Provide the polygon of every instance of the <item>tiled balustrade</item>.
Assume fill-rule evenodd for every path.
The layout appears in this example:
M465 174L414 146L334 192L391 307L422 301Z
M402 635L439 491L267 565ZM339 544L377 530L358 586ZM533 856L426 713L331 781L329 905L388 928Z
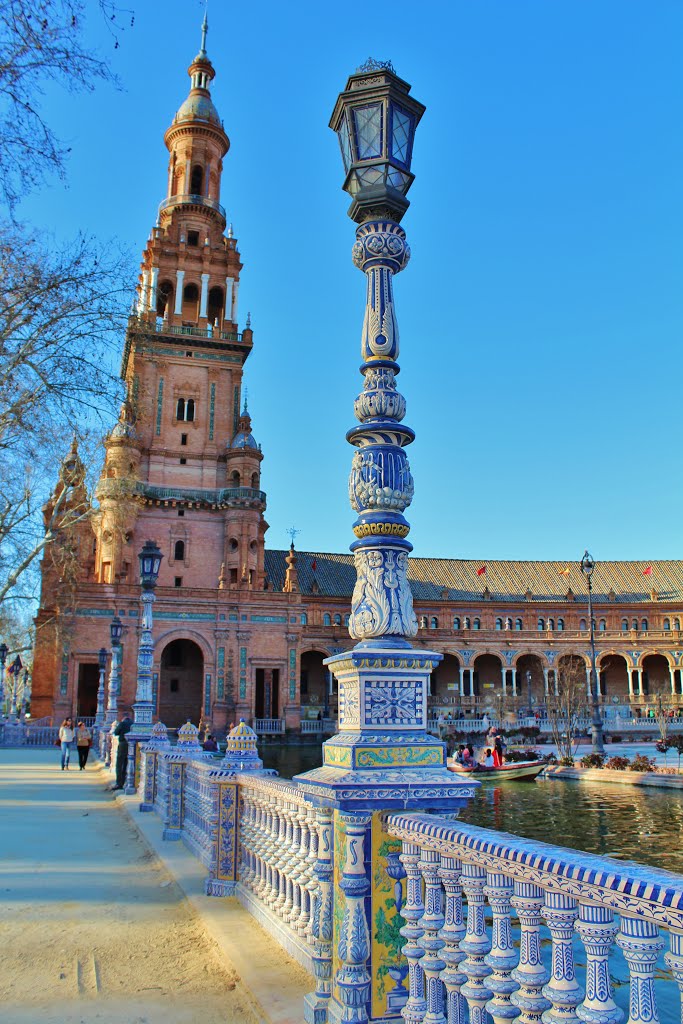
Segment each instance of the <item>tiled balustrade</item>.
M614 1002L609 958L615 944L622 952L630 981L629 1024L653 1024L659 1020L654 980L664 942L659 929L668 929L670 950L664 959L683 994L683 877L665 872L597 857L423 814L390 813L385 823L389 835L402 841L401 859L407 876L407 899L402 911L406 923L401 932L406 941L403 951L409 965L409 995L402 1014L407 1024L501 1024L514 1020L524 1024L582 1021L591 1024L619 1024L626 1015ZM580 939L586 964L579 979L574 944L575 933ZM550 932L550 956L543 956L542 925ZM512 942L513 913L517 917L520 931L519 947Z

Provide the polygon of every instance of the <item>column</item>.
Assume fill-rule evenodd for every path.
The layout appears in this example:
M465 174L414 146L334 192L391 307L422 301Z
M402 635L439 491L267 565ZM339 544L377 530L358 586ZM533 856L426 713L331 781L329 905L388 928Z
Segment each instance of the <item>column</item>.
M339 966L335 979L335 989L338 993L329 1008L328 1017L330 1024L339 1024L343 1021L356 1021L360 1024L368 1019L371 980L367 963L370 953L370 937L365 910L365 899L371 889L364 868L364 841L366 832L371 820L371 814L340 812L337 816L337 826L343 829L344 859L340 887L344 895L344 909L337 950Z
M233 312L233 287L234 279L231 277L226 277L225 281L226 287L225 291L224 314L226 320L234 321Z
M156 311L157 293L157 287L159 268L155 267L152 267L150 280L149 301L148 308L152 311Z
M590 699L592 695L591 692L591 667L587 665L586 668L586 688L587 695Z
M185 161L185 173L183 191L186 196L190 193L191 169L191 162L189 158Z
M148 301L149 273L147 270L143 270L141 276L141 291L138 303L138 312L141 313L147 309Z
M516 668L511 668L512 680L512 693L513 697L517 697L517 672Z
M182 311L183 291L183 282L185 271L183 270L176 270L176 289L174 314L181 315Z
M200 318L206 318L208 314L207 310L208 304L208 291L209 273L202 273L201 278L200 310L199 314Z
M671 690L671 695L674 696L676 692L675 679L675 671L673 667L669 665L670 686Z
M638 696L641 697L643 696L642 667L637 667L636 671L637 673L637 686Z
M622 915L620 931L616 940L628 964L630 976L630 1014L628 1024L638 1024L657 1021L656 998L654 987L654 974L657 960L664 944L659 937L659 929L655 923Z
M557 669L553 669L554 688L554 692L555 696L559 696L559 686L558 671Z
M461 697L465 696L464 695L464 668L461 667L459 670L459 692Z
M544 695L547 699L549 695L549 669L544 667L543 669L544 685Z
M501 669L502 691L504 697L507 692L507 671L504 665Z
M235 281L233 289L232 319L236 324L238 313L238 300L239 282Z
M632 673L633 671L631 667L627 665L627 672L628 692L628 696L630 700L633 696L633 682Z

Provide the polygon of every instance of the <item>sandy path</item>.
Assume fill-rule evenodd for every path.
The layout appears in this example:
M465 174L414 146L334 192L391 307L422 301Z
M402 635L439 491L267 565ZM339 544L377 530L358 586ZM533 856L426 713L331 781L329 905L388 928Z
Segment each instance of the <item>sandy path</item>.
M186 899L105 789L105 776L91 765L82 773L72 766L68 773L59 771L58 750L18 751L0 751L0 1014L3 1024L92 1024L194 1024L257 1024L236 976L203 930Z

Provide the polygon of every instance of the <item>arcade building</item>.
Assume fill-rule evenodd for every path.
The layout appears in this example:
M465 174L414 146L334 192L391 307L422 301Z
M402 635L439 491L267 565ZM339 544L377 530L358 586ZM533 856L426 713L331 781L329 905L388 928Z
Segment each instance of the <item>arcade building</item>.
M209 91L216 72L207 55L205 30L200 51L189 66L190 90L163 137L169 154L165 196L142 256L135 313L129 319L120 369L128 396L106 441L103 469L90 513L45 550L33 665L32 717L95 716L99 676L98 651L110 647L110 623L116 615L122 620L120 709L128 709L135 700L141 606L137 553L150 538L163 553L154 609L153 687L157 718L170 728L201 720L219 734L240 718L257 723L260 731L299 730L302 722L336 717L336 696L323 659L354 646L346 628L356 575L351 554L266 549L266 494L262 487L263 453L255 438L243 391L244 366L255 342L248 318L240 327L238 300L242 261L221 202L221 173L230 143ZM557 690L566 664L585 669L588 708L590 657L586 583L578 563L412 558L407 569L420 628L415 643L445 656L430 680L433 715L542 708ZM597 563L592 581L600 693L605 709L645 708L656 698L676 707L683 702L683 561ZM75 443L65 457L46 516L55 503L81 510L85 502L84 473ZM76 568L65 578L63 551Z

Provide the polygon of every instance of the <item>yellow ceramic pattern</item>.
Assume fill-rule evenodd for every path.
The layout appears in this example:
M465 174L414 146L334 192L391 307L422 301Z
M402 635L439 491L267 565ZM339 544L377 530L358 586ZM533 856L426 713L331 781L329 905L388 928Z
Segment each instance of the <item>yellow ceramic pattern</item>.
M439 747L433 747L423 748L408 746L398 747L356 747L356 766L360 768L375 767L422 766L441 765L443 761L443 750Z
M385 1019L388 1009L386 1002L387 992L393 989L397 983L389 974L389 969L397 967L401 962L400 948L405 941L398 930L405 924L404 918L396 914L395 881L387 875L388 854L399 855L402 843L384 833L381 826L381 812L375 812L372 817L371 830L372 865L371 914L371 960L372 980L371 1017ZM405 902L405 878L400 883Z

